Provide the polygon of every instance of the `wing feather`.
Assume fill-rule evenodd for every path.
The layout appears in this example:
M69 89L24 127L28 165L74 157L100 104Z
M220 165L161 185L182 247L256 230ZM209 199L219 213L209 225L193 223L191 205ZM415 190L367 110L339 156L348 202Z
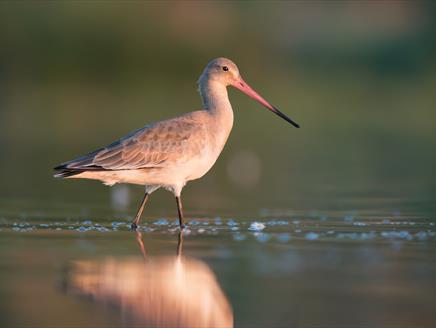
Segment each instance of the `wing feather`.
M59 170L127 170L145 168L158 168L167 166L169 161L172 163L185 160L195 155L200 152L206 141L205 134L205 125L200 121L194 119L192 113L190 113L181 117L155 123L135 131L105 147L71 161L62 164L54 169ZM197 147L190 147L190 145L195 144ZM193 142L189 142L190 138Z

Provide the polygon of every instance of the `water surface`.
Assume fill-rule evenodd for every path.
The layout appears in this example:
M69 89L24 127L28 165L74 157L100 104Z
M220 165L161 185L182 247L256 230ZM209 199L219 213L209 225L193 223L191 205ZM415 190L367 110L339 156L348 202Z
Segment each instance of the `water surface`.
M150 216L145 218L138 233L129 231L129 217L97 219L87 216L58 216L56 206L46 204L45 210L27 209L25 216L17 217L11 206L1 214L0 236L2 265L0 273L0 311L3 326L41 326L72 327L121 326L250 327L432 327L434 323L433 309L436 305L436 235L435 220L427 216L380 212L378 216L367 211L348 213L337 211L302 211L263 209L254 217L190 217L181 244L175 217ZM75 211L73 207L62 210L63 214Z

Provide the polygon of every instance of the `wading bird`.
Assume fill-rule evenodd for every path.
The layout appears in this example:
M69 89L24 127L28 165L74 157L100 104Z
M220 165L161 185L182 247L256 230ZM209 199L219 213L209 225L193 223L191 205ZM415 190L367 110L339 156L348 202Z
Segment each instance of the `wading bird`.
M200 94L203 105L203 110L191 112L178 117L150 124L129 134L107 146L83 156L64 163L54 168L56 172L54 176L61 178L80 178L101 180L105 184L110 186L119 183L125 183L136 184L145 186L145 193L132 225L132 229L136 229L145 205L151 193L162 187L172 192L175 196L177 204L180 228L184 228L184 221L181 194L182 189L188 181L198 179L208 172L219 156L227 140L233 125L233 111L228 97L227 86L232 86L240 90L263 105L268 109L294 126L299 127L296 123L269 103L251 88L242 78L237 67L231 60L224 58L217 58L208 63L198 81Z

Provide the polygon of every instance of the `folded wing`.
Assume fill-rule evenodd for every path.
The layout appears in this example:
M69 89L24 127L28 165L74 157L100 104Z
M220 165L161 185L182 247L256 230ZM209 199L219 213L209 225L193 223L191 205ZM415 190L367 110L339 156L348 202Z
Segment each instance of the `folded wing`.
M155 123L133 132L113 143L103 148L55 167L58 172L55 176L60 177L70 176L84 171L99 170L127 170L147 168L155 168L164 167L169 164L168 161L174 164L175 161L182 160L187 156L195 156L195 152L201 151L202 145L205 141L203 136L204 132L204 127L188 116Z

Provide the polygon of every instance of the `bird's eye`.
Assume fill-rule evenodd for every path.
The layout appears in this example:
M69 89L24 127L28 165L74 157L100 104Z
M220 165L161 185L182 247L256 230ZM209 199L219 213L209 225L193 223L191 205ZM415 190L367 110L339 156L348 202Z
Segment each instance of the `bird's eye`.
M226 66L224 66L222 67L223 71L227 71L230 69Z

